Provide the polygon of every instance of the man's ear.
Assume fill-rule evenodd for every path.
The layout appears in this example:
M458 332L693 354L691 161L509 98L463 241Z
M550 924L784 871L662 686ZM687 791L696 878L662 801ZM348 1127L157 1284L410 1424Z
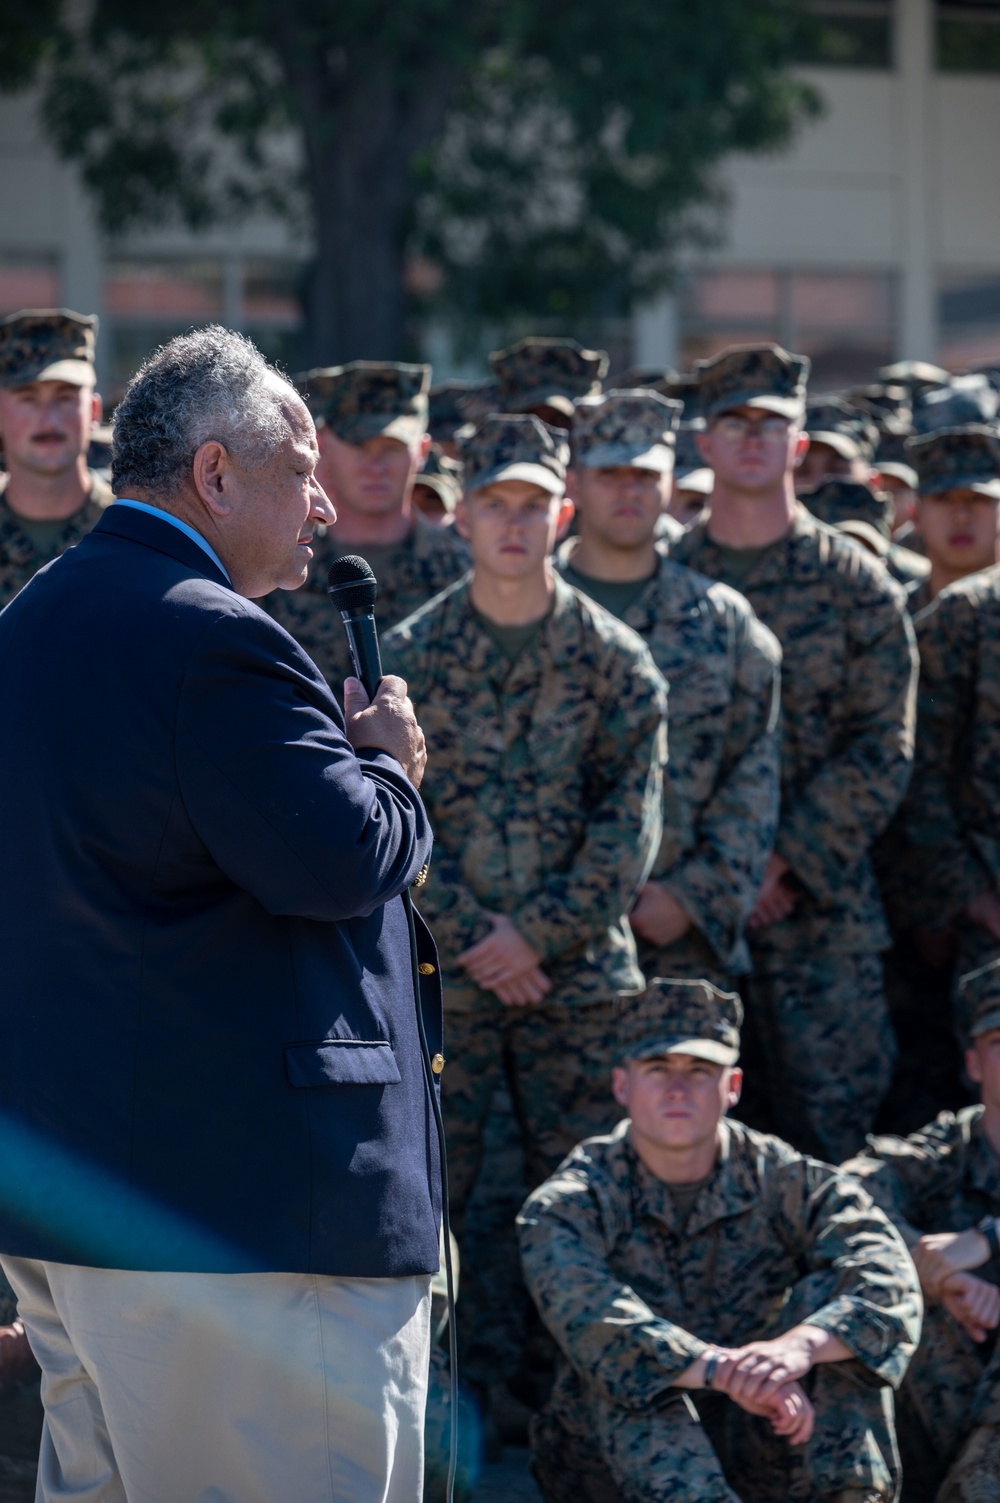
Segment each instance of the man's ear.
M727 1093L727 1105L729 1109L735 1108L739 1101L741 1096L743 1080L743 1073L741 1068L735 1066L731 1067Z
M793 466L797 468L801 465L808 451L810 444L809 434L801 431L798 436L793 462Z
M622 1066L614 1066L612 1070L612 1093L617 1104L624 1107L628 1105L628 1075L627 1068Z
M977 1051L974 1046L970 1046L965 1052L965 1069L970 1079L977 1084L982 1084L982 1073Z
M192 467L192 482L199 497L213 514L220 517L229 515L233 509L229 496L229 483L232 477L233 465L229 454L224 445L217 440L210 440L200 446L194 456Z
M711 442L709 430L695 431L694 437L697 449L706 466L711 467L711 461L710 457L711 449Z
M574 502L568 496L564 496L561 501L557 524L556 541L561 542L566 535L575 512Z
M103 414L103 402L99 392L93 391L91 401L91 420L92 424L96 425L100 424Z
M418 471L423 466L431 447L432 439L429 433L424 433L419 440L416 450Z
M469 539L469 534L467 504L464 495L458 498L456 505L455 516L453 525L460 536L467 540Z

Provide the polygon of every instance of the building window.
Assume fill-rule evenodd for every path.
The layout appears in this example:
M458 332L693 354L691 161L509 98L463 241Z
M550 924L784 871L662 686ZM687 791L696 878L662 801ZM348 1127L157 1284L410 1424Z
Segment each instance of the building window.
M810 65L875 69L891 69L893 44L891 0L813 0L799 49L799 61Z
M883 272L829 272L818 270L732 268L691 275L680 291L681 355L685 369L696 359L708 358L730 344L775 341L812 359L814 387L829 389L870 379L872 370L892 359L894 343L894 302L892 277Z
M977 274L967 272L942 275L939 285L938 308L939 338L938 361L954 371L983 365L1000 368L1000 275L994 270Z
M231 257L111 259L106 263L102 305L104 312L103 338L107 341L111 401L116 400L133 372L154 349L168 339L191 328L215 322L246 331L270 358L293 366L296 340L302 321L298 292L300 264L289 260Z
M41 254L23 254L4 252L0 257L0 317L27 308L59 307L61 301L58 269L55 258Z
M943 72L1000 73L1000 0L937 0L937 65Z

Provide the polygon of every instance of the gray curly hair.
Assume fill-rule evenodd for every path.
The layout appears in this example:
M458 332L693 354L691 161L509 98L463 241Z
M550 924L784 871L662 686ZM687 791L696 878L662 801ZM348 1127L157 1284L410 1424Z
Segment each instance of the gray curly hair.
M170 497L176 493L190 471L195 451L207 441L218 440L244 469L256 469L265 463L289 435L287 408L301 400L288 380L266 361L254 344L242 335L215 324L178 337L156 350L133 376L115 413L112 442L111 479L115 495L126 497L134 490Z

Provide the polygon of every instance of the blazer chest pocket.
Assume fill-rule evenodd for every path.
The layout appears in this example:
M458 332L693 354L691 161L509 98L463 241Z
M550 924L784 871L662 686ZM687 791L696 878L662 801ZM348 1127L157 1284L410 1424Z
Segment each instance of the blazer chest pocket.
M385 1040L358 1040L325 1039L317 1041L285 1045L286 1074L290 1085L296 1088L310 1088L334 1085L382 1085L400 1082L401 1076L391 1045Z

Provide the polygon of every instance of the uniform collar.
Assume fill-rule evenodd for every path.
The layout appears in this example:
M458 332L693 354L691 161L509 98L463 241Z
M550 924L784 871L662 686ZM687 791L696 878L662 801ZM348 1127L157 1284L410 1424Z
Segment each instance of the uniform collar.
M810 514L801 503L797 503L791 527L785 535L768 546L738 587L742 591L745 587L788 582L806 583L821 577L833 543L839 535ZM678 560L691 561L696 567L701 560L714 559L719 566L718 572L724 574L722 547L709 536L710 513L704 520L693 523L684 536L671 550L671 556ZM706 571L716 575L716 569L710 568Z
M724 1119L720 1126L719 1154L713 1174L698 1196L682 1231L675 1202L667 1184L657 1178L643 1163L627 1140L625 1146L632 1165L636 1183L635 1210L637 1216L656 1220L676 1236L692 1236L720 1221L745 1213L760 1197L759 1184L744 1155L733 1153L734 1131Z

